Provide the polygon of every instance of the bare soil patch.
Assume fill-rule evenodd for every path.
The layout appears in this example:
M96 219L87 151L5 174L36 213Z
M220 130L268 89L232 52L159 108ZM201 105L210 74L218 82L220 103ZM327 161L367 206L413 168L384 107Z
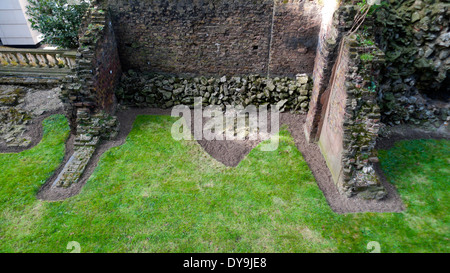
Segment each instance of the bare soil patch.
M402 201L395 187L391 184L387 183L386 179L381 179L388 193L386 198L380 201L374 200L365 200L358 198L348 198L340 194L337 189L332 178L331 172L329 170L317 144L307 142L304 133L303 129L306 118L306 115L297 115L284 112L281 116L281 124L288 124L288 129L293 137L297 147L302 154L313 174L319 187L324 194L330 207L334 212L342 214L347 213L372 212L401 212L404 208Z
M421 128L416 126L406 125L400 125L393 127L386 128L382 136L377 139L376 149L380 149L385 150L392 148L396 142L405 140L428 139L450 139L450 130L447 123L438 128L430 129Z

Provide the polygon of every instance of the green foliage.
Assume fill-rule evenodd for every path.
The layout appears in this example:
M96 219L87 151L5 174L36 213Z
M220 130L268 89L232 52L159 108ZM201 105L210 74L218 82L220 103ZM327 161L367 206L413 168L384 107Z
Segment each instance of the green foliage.
M372 80L371 79L370 84L368 87L368 90L371 92L377 92L377 87L376 83Z
M65 48L78 48L78 31L82 22L82 18L89 6L89 0L78 0L79 4L72 4L70 0L29 0L29 6L27 6L27 13L30 17L31 25L33 29L37 30L44 35L44 42L47 43Z
M372 61L374 59L374 55L373 55L369 53L364 53L366 54L362 54L360 57L361 60L364 61Z
M375 45L375 43L368 27L366 26L365 26L361 29L359 29L357 34L356 35L356 39L359 45L362 46L369 47Z
M381 6L384 6L388 4L384 2L386 1L381 1L381 3L379 4L373 4L369 3L372 2L367 0L363 0L357 3L357 4L361 9L365 9L368 5L370 5L368 13L368 16L372 16Z

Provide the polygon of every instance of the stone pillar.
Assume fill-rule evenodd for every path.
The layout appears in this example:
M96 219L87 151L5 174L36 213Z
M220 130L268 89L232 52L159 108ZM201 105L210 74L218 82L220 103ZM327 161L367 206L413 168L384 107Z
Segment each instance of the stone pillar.
M76 57L76 64L72 74L67 76L63 85L61 96L70 125L72 133L76 136L74 146L75 151L56 180L53 185L59 187L67 187L79 181L90 159L94 153L101 139L112 139L117 135L119 124L116 117L112 116L114 114L116 101L114 92L122 73L115 37L109 13L97 5L99 1L94 1L83 19L79 37L79 46Z
M386 191L379 180L373 168L373 163L378 162L376 150L374 149L380 125L380 109L376 100L378 85L379 66L384 60L384 54L375 46L366 46L359 43L356 39L356 34L350 37L345 37L340 48L330 87L330 95L324 107L323 124L319 138L319 146L330 170L334 181L340 193L350 197L355 195L365 199L383 199L386 195Z
M117 44L109 15L109 13L100 7L94 4L89 9L83 20L79 36L79 46L76 57L76 64L72 74L67 76L64 83L61 98L65 105L66 114L70 122L72 133L76 135L77 123L77 114L79 109L89 109L92 114L103 111L109 114L113 114L115 109L115 97L114 92L120 78L122 71L118 53Z

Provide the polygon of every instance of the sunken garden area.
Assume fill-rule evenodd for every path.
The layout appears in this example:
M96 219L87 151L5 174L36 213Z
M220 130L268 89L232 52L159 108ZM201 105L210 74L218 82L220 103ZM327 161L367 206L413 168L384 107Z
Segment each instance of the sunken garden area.
M307 0L221 0L211 1L193 0L94 0L84 16L78 35L79 47L71 50L52 50L0 47L0 252L67 252L67 242L79 241L83 252L370 252L368 242L378 242L382 252L450 252L448 209L449 211L450 133L450 85L448 73L450 65L450 2L437 0L382 1L375 6L362 1ZM195 128L209 126L219 111L230 124L214 129L215 140L198 133ZM186 139L174 138L174 125L182 123ZM263 109L269 109L267 134L261 127ZM238 136L242 132L244 139L226 139L218 136ZM245 116L246 123L241 129L237 117ZM263 149L272 142L278 143L274 150ZM208 109L215 109L215 115L201 115ZM252 127L252 118L257 116L256 127Z

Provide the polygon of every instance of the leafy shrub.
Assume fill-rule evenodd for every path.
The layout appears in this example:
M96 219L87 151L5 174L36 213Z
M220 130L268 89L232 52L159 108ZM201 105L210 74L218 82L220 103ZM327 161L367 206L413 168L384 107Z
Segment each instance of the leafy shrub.
M89 6L89 0L80 0L76 1L70 0L28 0L27 13L29 15L32 28L43 34L44 38L43 42L58 46L65 48L74 48L78 47L78 31L81 25L82 18Z

